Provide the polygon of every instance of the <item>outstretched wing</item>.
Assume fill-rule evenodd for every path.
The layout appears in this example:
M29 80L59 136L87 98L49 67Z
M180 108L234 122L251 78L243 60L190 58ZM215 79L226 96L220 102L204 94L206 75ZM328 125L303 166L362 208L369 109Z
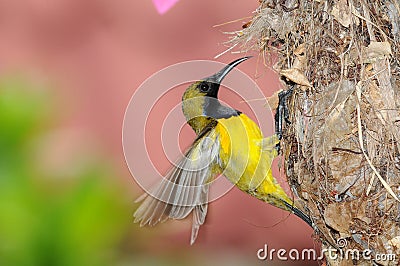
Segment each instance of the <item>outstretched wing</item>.
M149 193L141 196L137 201L143 201L135 213L135 222L140 222L141 226L148 225L152 226L168 219L185 219L193 210L193 219L191 239L191 245L195 241L200 226L204 223L207 212L208 200L209 183L215 176L221 172L219 165L219 138L213 127L209 127L200 134L192 146L186 154L168 173Z

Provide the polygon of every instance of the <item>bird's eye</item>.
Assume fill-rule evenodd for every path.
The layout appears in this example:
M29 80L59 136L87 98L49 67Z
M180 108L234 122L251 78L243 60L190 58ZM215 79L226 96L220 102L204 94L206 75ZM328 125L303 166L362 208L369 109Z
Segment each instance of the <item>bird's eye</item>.
M209 85L206 83L202 83L200 86L200 90L204 92L207 92L209 88Z
M207 92L209 88L208 84L206 83L201 83L200 88L201 91L203 92Z
M200 90L203 92L207 92L209 89L209 85L206 83L202 83L200 86Z

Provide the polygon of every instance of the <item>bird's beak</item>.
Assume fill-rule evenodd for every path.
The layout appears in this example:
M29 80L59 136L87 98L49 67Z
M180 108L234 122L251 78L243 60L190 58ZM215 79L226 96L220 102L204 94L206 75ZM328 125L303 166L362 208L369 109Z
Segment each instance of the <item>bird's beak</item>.
M239 64L252 57L253 56L248 56L236 60L230 63L221 70L215 74L205 79L206 81L210 81L219 85L228 73L235 67Z

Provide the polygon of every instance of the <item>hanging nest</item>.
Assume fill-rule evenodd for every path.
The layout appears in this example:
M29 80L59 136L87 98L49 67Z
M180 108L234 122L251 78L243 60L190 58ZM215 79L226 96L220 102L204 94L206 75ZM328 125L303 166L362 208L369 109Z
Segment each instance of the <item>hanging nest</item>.
M292 189L317 226L315 234L325 247L337 248L338 259L326 256L328 265L400 265L400 126L400 3L396 0L379 1L371 0L317 0L313 1L287 0L261 1L251 21L245 24L241 30L234 33L229 42L231 47L239 47L242 52L254 49L259 50L263 58L267 59L269 54L277 54L278 62L273 66L287 84L296 84L289 103L290 123L286 124L281 145L285 163L285 172ZM360 250L359 258L343 255L348 250ZM363 257L361 252L368 249L371 259ZM382 254L395 254L387 256L384 261Z

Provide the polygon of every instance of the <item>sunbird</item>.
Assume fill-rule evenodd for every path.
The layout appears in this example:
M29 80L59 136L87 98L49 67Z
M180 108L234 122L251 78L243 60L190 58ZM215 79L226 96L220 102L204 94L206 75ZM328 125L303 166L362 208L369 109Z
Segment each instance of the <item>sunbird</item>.
M273 160L278 154L277 147L280 137L276 134L268 138L264 138L259 126L244 113L222 104L218 99L218 93L221 82L232 69L251 57L243 57L230 63L217 73L201 80L195 82L188 87L182 96L182 110L187 122L195 132L197 136L185 155L148 194L143 194L136 202L143 201L134 214L136 222L140 222L141 226L148 225L152 226L170 219L185 219L191 212L193 217L191 237L190 244L194 243L200 227L205 221L208 205L208 196L210 183L218 176L222 174L242 191L274 206L293 213L312 226L312 220L298 208L272 175L271 166Z

